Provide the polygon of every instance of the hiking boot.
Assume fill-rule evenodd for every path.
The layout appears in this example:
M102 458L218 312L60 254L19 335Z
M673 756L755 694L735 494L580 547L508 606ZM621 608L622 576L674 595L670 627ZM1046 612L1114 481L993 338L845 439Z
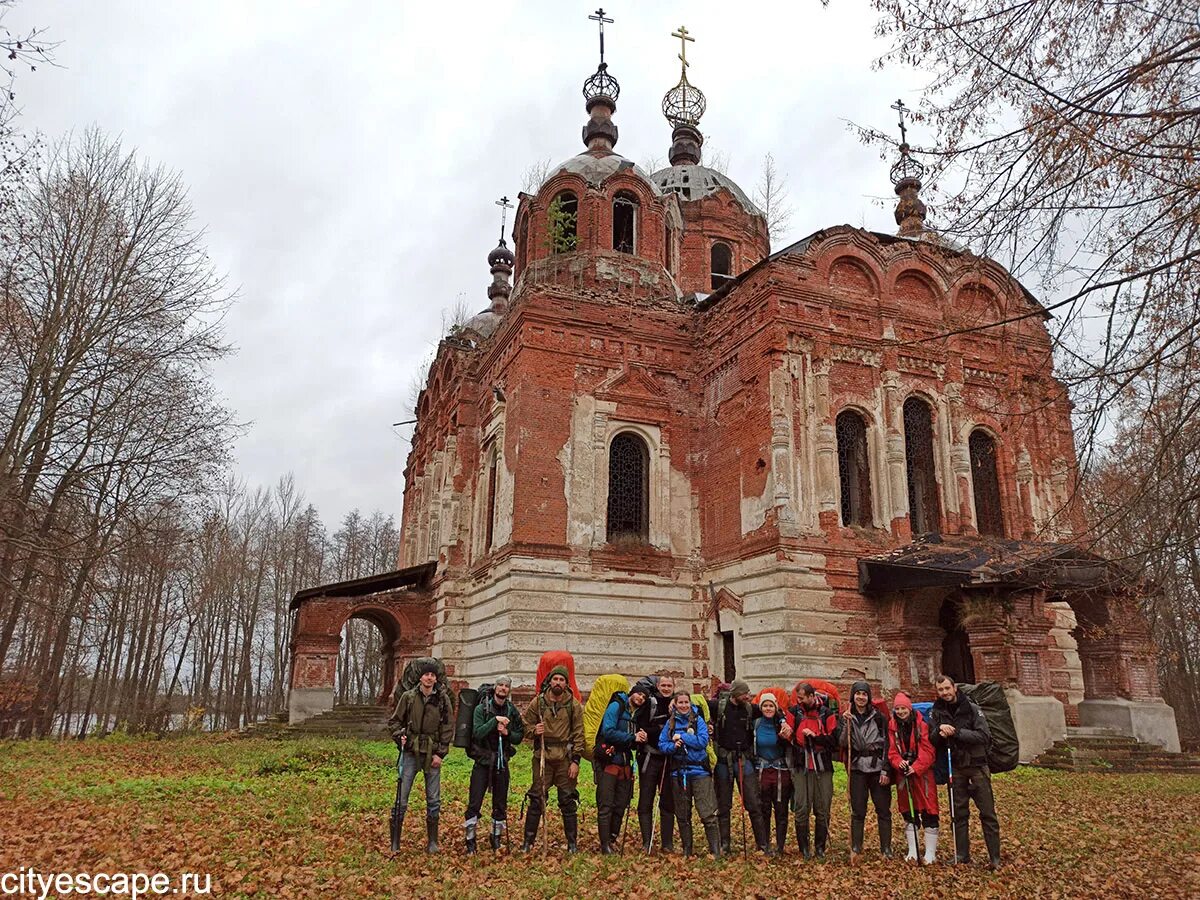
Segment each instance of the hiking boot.
M501 837L507 825L502 819L501 821L493 821L492 825L492 829L489 841L492 850L499 852L501 845Z
M477 847L477 824L476 820L472 820L466 824L465 838L466 852L469 855L475 855Z

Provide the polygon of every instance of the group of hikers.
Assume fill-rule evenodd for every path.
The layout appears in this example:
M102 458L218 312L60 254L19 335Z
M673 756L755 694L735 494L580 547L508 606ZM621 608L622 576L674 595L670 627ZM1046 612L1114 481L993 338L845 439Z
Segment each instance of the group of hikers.
M765 691L754 697L744 680L725 685L712 700L678 689L670 675L650 676L610 695L590 748L584 742L584 711L566 665L553 667L522 714L513 703L511 678L501 677L479 694L470 723L468 752L473 760L465 822L465 851L475 853L486 794L492 793L490 847L499 851L507 830L510 763L522 742L532 744L532 784L526 796L522 851L536 848L551 785L555 787L568 853L577 852L580 760L590 759L595 777L600 853L620 853L636 784L641 850L652 853L658 836L663 852L674 852L676 829L685 857L693 854L692 808L702 823L709 852L717 859L731 852L736 790L740 800L744 847L747 819L757 851L772 856L784 853L790 820L794 819L799 854L824 859L829 841L835 759L844 763L849 775L851 858L862 853L868 798L877 819L881 856L892 858L892 785L896 785L909 862L935 863L941 833L935 759L948 767L954 863L970 863L969 802L977 807L991 868L1000 866L1000 837L988 765L989 727L981 709L944 674L935 679L936 700L925 717L904 692L895 693L890 709L874 697L867 681L854 682L844 710L828 692L801 681L788 697ZM400 695L388 724L400 751L397 797L392 816L392 849L396 852L416 772L423 772L426 795L427 852L437 852L440 803L440 768L455 734L449 693L433 660L421 664L418 684Z

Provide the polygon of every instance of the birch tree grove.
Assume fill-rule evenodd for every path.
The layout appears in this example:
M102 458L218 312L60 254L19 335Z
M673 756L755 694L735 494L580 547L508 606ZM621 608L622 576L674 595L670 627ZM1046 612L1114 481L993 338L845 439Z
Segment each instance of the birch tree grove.
M236 429L231 414L214 397L208 368L228 352L220 331L221 316L232 298L208 258L178 176L143 164L96 130L57 146L0 211L0 728L0 734L34 736L167 727L191 707L195 725L235 727L281 707L286 687L288 601L297 588L319 583L337 547L338 570L357 575L390 562L370 538L397 545L390 520L372 519L375 532L355 525L342 541L331 540L289 477L270 490L250 490L227 481L228 450Z

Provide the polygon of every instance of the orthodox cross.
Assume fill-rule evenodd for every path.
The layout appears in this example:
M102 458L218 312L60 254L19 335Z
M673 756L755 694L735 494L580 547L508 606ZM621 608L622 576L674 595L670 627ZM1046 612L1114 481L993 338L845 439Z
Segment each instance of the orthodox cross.
M695 38L691 37L685 26L681 25L677 31L673 32L671 36L681 39L681 52L678 56L682 63L684 70L690 65L686 59L686 44L689 42L695 42Z
M599 25L600 51L600 61L603 66L604 62L604 23L612 24L615 20L606 17L603 8L599 8L596 12L588 17L591 21L597 21Z
M901 134L901 144L907 144L906 137L905 114L909 112L902 99L898 99L890 108L897 111L899 115L899 126Z
M495 205L501 207L502 212L502 216L500 234L500 240L504 241L504 235L506 219L506 214L508 209L512 208L512 204L506 195L495 202Z

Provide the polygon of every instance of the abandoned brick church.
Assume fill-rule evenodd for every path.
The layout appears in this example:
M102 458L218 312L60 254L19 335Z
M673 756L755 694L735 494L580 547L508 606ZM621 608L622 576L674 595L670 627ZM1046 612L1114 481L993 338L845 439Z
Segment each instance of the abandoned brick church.
M1143 587L1082 547L1085 523L1072 488L1076 462L1068 397L1053 373L1046 311L999 264L942 240L925 222L920 166L903 143L894 168L897 235L834 224L772 253L765 216L732 179L702 163L703 94L688 82L686 60L681 80L662 101L672 132L668 167L650 174L616 151L618 83L603 64L585 83L584 151L554 167L536 192L519 196L510 249L504 239L490 254L489 307L442 340L420 400L407 466L398 572L303 591L295 598L289 706L293 722L330 708L341 629L351 616L376 622L387 646L384 700L406 658L430 654L444 658L453 679L473 684L505 672L528 687L544 649L571 650L584 688L600 673L674 671L699 690L737 675L758 687L808 676L930 695L934 673L1006 684L1026 761L1065 733L1067 724L1107 725L1178 751L1173 711L1159 698L1154 647L1137 603Z

